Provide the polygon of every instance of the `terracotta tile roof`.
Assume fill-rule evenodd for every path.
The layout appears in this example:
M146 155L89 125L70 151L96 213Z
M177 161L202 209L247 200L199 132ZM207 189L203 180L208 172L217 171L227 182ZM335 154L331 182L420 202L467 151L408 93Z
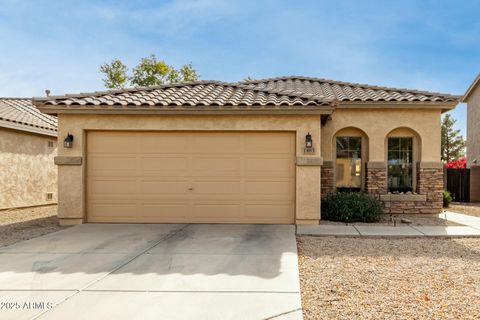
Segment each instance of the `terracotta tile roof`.
M33 105L31 98L0 98L0 126L10 124L14 125L16 129L28 131L32 131L33 128L38 129L39 132L43 131L48 134L56 134L57 130L57 118L53 116L44 114Z
M462 97L449 94L431 92L397 88L393 88L364 84L344 82L311 77L295 76L282 77L256 80L251 80L240 82L248 88L265 90L269 92L283 94L281 93L296 94L301 93L324 97L328 99L336 99L341 102L346 101L373 102L386 102L390 101L397 102L451 102L459 101Z
M183 112L187 113L203 111L208 112L228 111L233 113L239 111L254 113L258 111L269 112L283 112L287 113L304 111L312 113L331 113L336 106L351 102L372 102L449 103L445 110L451 109L462 97L454 95L406 89L392 88L314 78L295 76L258 80L253 80L234 83L228 83L217 81L198 81L167 85L65 95L34 98L33 103L46 113L53 114L65 112L93 112L106 113L111 112L130 113L145 112L156 113Z
M157 110L162 109L194 109L199 110L212 107L218 110L227 109L246 109L250 107L260 109L307 107L316 108L320 106L331 106L334 99L307 93L274 93L267 90L255 88L248 88L244 85L239 83L234 84L215 81L195 81L169 85L116 90L60 96L52 96L33 99L35 105L43 109L50 107L64 108L91 109L95 107L106 109L117 109L121 108Z

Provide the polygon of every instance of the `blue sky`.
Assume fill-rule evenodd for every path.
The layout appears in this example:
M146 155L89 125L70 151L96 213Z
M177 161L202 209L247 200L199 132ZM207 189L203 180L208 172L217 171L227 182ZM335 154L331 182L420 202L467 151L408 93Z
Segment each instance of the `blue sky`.
M54 94L70 93L100 90L104 87L98 70L100 64L118 57L133 67L141 57L154 54L177 67L192 61L202 78L235 81L249 76L257 78L291 75L315 76L339 80L462 94L480 71L480 1L405 0L401 1L262 1L187 0L183 1L66 1L0 0L0 96L40 96L48 88ZM458 120L458 128L465 130L466 107L461 105L452 113Z

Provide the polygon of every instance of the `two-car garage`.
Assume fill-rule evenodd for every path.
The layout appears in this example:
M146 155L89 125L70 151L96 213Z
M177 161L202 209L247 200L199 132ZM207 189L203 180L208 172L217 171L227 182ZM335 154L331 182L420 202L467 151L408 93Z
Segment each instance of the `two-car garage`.
M60 96L50 96L33 99L34 104L44 113L58 116L58 138L69 142L60 147L54 161L58 166L58 216L61 225L73 225L85 223L233 223L278 224L318 224L320 219L321 189L321 127L335 110L336 102L330 97L288 90L275 90L253 87L240 83L228 83L204 80L192 82Z
M295 222L295 132L194 131L86 131L86 210L88 222L156 223L257 223L290 224Z

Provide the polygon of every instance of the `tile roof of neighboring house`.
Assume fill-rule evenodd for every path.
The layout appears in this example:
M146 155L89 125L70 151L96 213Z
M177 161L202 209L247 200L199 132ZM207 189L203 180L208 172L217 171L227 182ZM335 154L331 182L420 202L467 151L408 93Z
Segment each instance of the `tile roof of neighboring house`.
M282 77L256 80L249 80L240 82L250 88L262 89L274 93L298 93L311 94L337 100L341 102L347 101L366 102L448 102L458 102L462 97L448 94L424 91L377 86L365 84L353 83L330 80L320 78L297 76Z
M469 87L465 93L462 99L462 102L467 102L467 100L470 95L480 83L480 72L475 79Z
M144 87L60 96L52 96L33 99L35 105L39 106L43 111L65 109L87 110L96 109L107 110L124 109L149 111L176 111L180 110L189 111L215 110L219 111L252 110L263 110L308 109L312 110L331 109L334 103L333 99L311 94L297 93L273 93L263 89L249 88L242 84L236 83L226 83L218 81L196 81L151 87Z
M26 131L39 133L53 136L57 136L57 118L53 116L42 113L32 104L32 100L29 98L0 98L0 127L6 127Z

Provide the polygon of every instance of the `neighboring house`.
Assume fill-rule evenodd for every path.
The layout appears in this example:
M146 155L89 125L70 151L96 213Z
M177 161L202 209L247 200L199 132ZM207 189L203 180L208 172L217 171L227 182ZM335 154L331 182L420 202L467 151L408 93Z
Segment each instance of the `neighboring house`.
M62 224L76 224L86 222L254 223L318 223L321 218L320 198L336 190L363 190L384 201L387 213L439 213L442 208L443 168L440 158L441 113L455 108L461 97L445 94L375 86L303 77L284 77L235 83L201 81L172 85L40 98L35 98L34 103L43 113L59 116L59 136L62 141L69 133L73 139L73 148L60 147L56 162L59 166L59 217Z
M461 101L467 103L467 165L470 169L470 201L480 201L480 74L479 74L465 93Z
M32 103L31 99L23 98L0 98L0 209L34 206L57 203L57 169L53 163L57 150L57 121L56 117L41 113Z

